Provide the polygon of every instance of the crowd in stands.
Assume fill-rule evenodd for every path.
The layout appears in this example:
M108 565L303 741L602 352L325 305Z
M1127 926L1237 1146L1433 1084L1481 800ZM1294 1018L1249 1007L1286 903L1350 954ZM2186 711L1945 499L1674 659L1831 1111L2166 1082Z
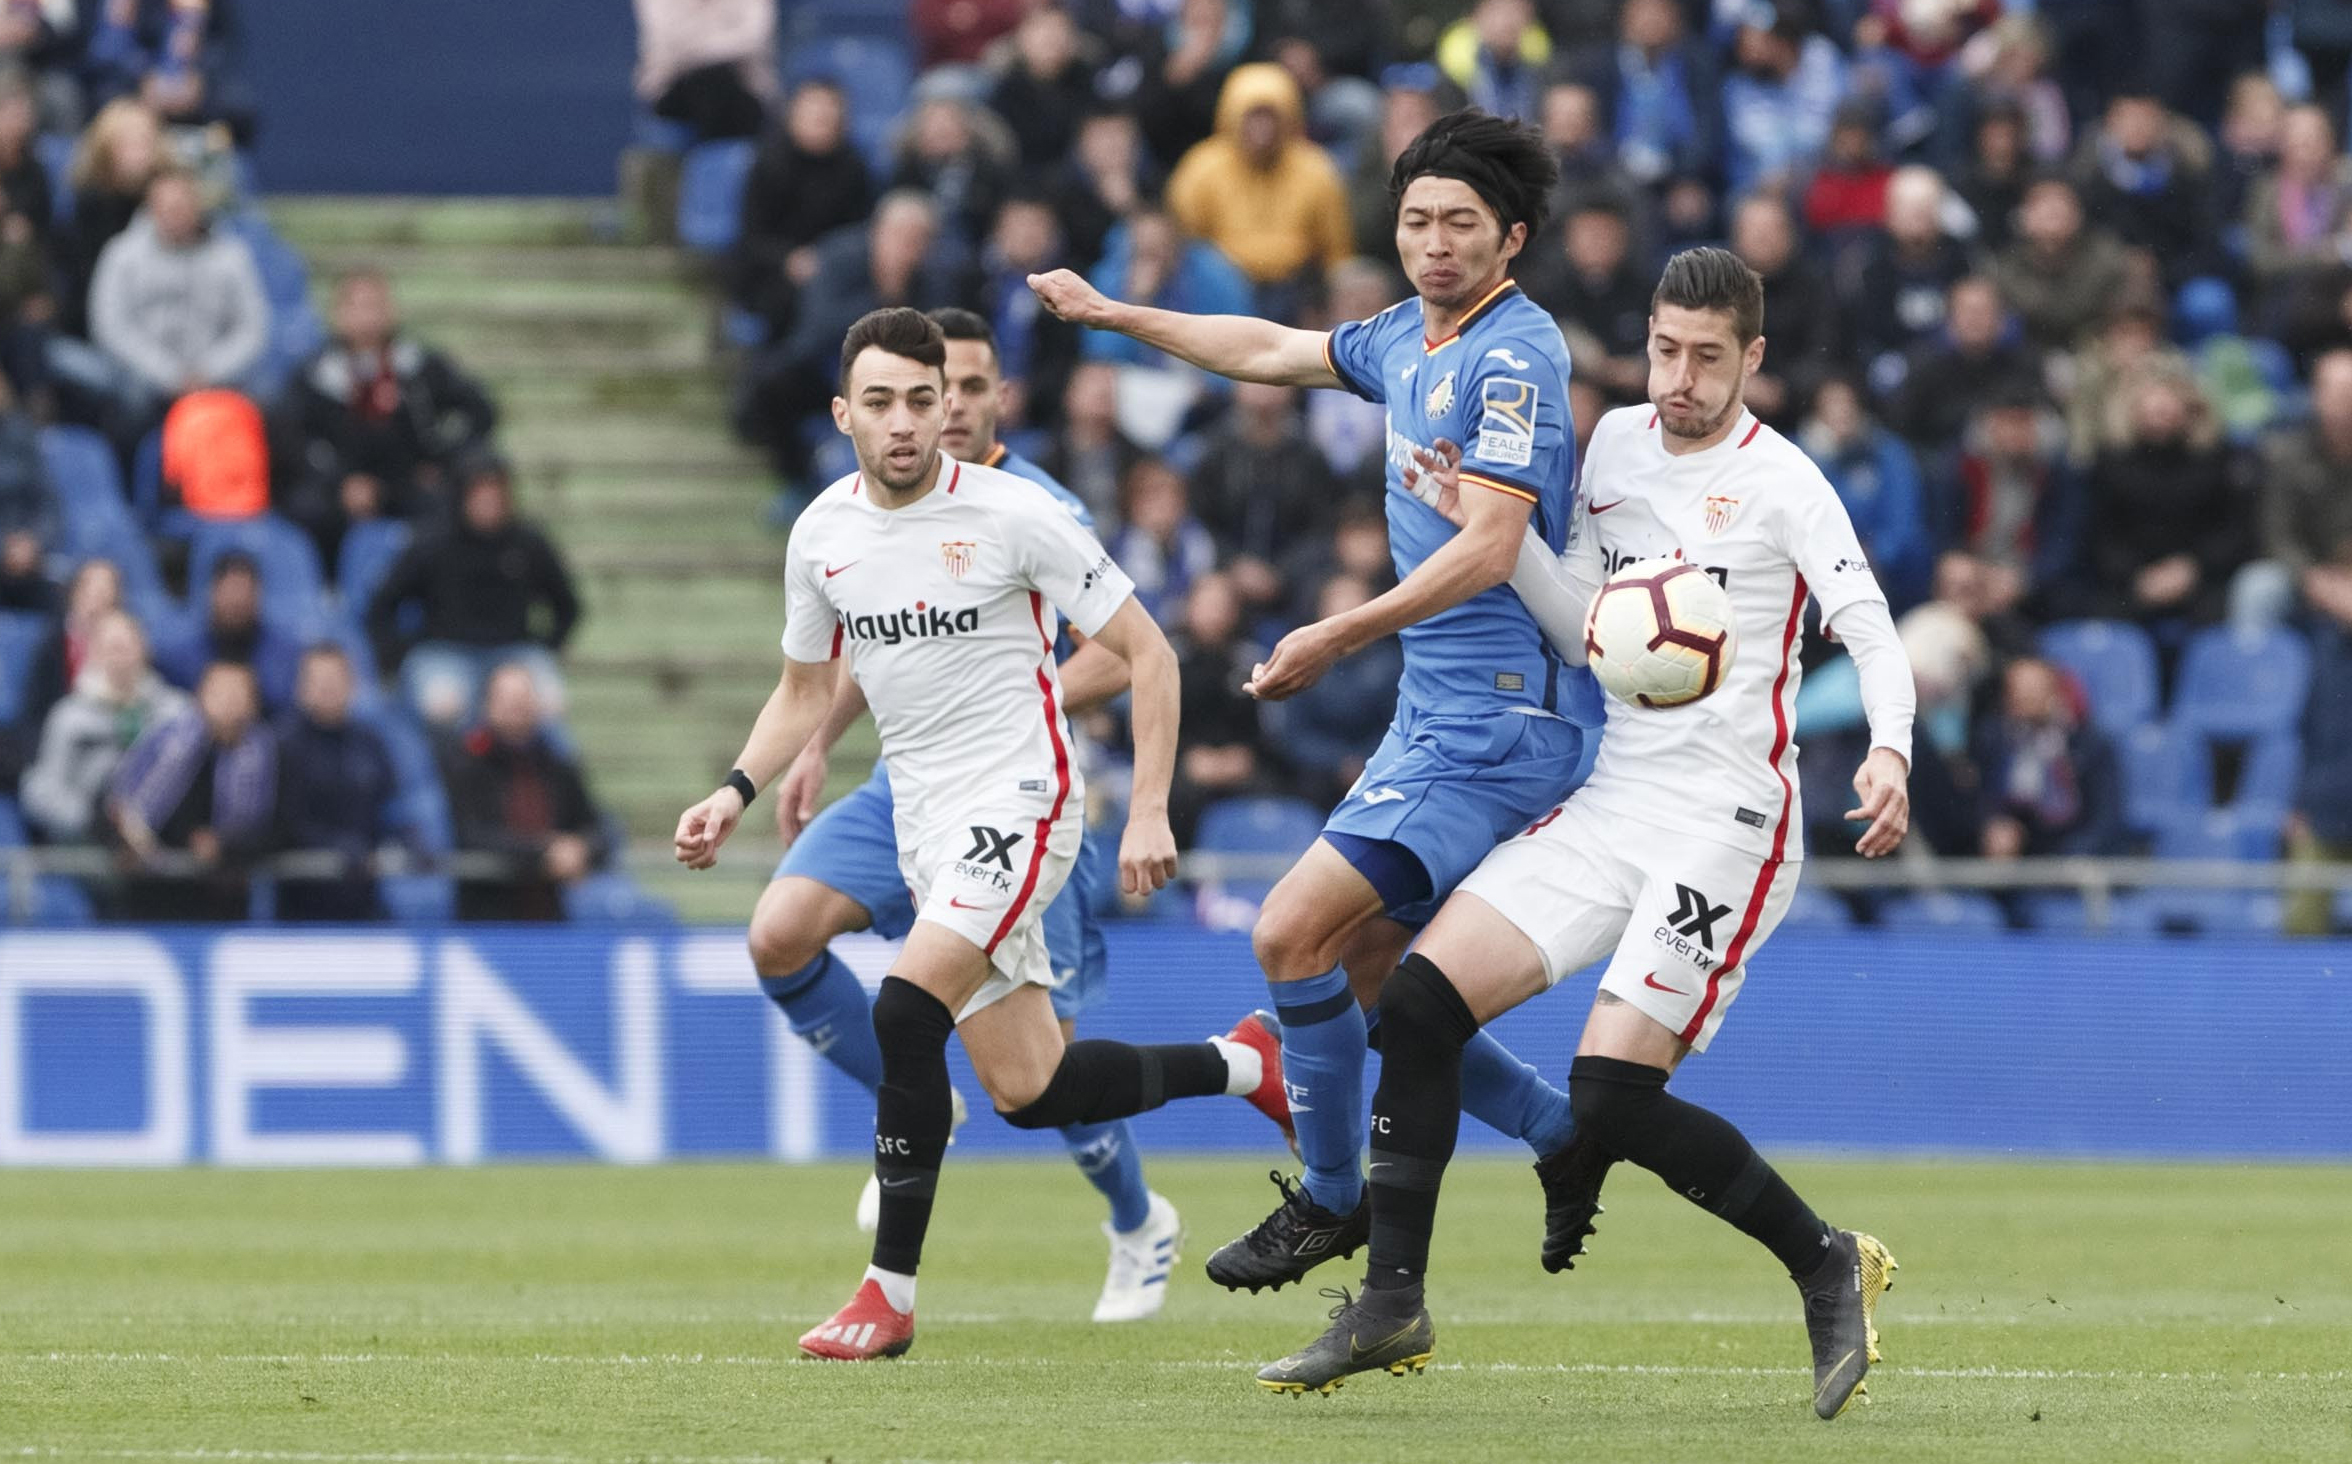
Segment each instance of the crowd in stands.
M700 55L699 85L736 74L773 118L754 138L695 146L686 166L738 159L742 193L723 247L731 336L744 346L737 428L771 455L791 508L845 467L822 407L842 326L875 304L968 305L992 320L1013 392L1007 436L1082 495L1186 657L1182 806L1267 790L1331 797L1385 718L1395 679L1373 656L1297 703L1264 707L1239 695L1237 672L1286 628L1387 584L1380 534L1381 411L1346 395L1233 385L1040 313L1022 277L1066 265L1118 298L1323 327L1401 298L1385 186L1390 160L1432 118L1468 103L1539 125L1561 164L1553 218L1513 271L1571 341L1577 425L1644 396L1648 293L1666 254L1697 242L1727 242L1766 278L1768 355L1749 402L1818 460L1850 508L1921 667L1920 843L1944 854L2342 852L2352 743L2326 734L2352 652L2352 186L2344 135L2352 5L2336 0L1380 0L1014 0L946 5L817 0L795 11L775 70L758 0L688 6L641 0L640 11L739 12L744 52ZM1837 816L1860 713L1835 647L1820 647L1801 717L1821 853L1848 847ZM2254 720L2212 713L2258 692L2279 701Z
M392 280L365 268L336 280L326 323L312 315L306 273L251 199L244 151L255 107L239 72L234 0L32 0L0 6L0 842L101 851L107 875L41 881L43 914L135 919L561 918L568 893L597 878L613 853L564 728L558 655L581 611L562 557L513 507L514 470L494 451L497 407L462 366L402 329ZM449 877L445 855L481 855Z

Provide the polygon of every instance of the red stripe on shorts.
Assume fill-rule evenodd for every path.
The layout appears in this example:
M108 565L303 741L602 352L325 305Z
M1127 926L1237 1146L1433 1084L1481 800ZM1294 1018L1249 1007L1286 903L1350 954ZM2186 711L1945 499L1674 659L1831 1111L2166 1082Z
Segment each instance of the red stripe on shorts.
M1046 657L1035 673L1042 693L1043 712L1055 759L1056 790L1051 809L1035 825L1032 852L1024 880L1015 898L983 949L991 955L1017 922L1034 892L1042 872L1050 834L1062 813L1070 786L1070 761L1061 728L1061 717L1056 701L1055 686L1048 669L1052 652L1052 638L1043 627L1041 594L1032 589L1030 599Z

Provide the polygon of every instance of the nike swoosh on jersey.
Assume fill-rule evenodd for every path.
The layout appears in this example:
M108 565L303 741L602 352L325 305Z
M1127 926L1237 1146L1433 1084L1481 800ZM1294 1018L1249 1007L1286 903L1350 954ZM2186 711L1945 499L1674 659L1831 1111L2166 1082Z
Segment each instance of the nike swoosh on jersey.
M1620 505L1627 500L1621 499L1604 504L1588 502L1588 514L1598 515Z
M1656 980L1656 975L1654 971L1644 976L1644 985L1659 991L1680 996L1687 996L1689 993L1664 985Z
M949 903L952 908L967 910L981 910L989 907L963 902L958 898L951 897Z
M839 567L826 566L823 572L825 578L829 579L841 573L863 561L852 561Z

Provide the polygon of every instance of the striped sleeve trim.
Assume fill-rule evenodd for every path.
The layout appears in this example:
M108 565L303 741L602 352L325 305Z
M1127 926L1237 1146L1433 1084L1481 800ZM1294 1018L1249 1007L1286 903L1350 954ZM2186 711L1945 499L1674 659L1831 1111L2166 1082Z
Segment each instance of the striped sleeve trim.
M1540 503L1540 495L1536 490L1524 485L1481 473L1462 471L1457 474L1460 482L1475 485L1519 497L1531 503Z
M1335 332L1325 332L1321 344L1321 354L1325 366L1344 388L1363 399L1377 402L1382 400L1369 392L1337 362L1334 351Z

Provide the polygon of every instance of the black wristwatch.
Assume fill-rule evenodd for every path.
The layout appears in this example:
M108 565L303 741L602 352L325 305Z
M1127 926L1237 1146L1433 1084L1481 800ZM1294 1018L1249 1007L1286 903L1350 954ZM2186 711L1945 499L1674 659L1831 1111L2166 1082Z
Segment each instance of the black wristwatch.
M756 798L758 791L757 787L751 778L738 767L730 771L724 781L724 786L731 788L738 793L744 806L748 808Z

